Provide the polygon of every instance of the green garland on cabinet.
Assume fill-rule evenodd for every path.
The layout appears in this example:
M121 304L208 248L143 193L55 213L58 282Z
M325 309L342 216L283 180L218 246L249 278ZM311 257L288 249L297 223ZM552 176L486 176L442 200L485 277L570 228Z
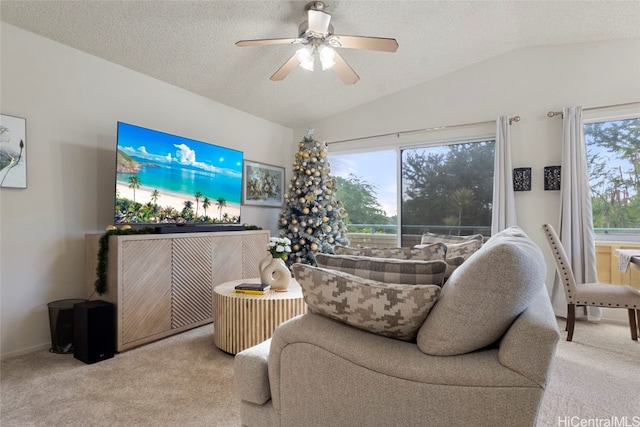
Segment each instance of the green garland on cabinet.
M96 276L96 280L94 285L95 291L98 295L102 295L106 292L107 280L106 276L107 268L107 263L109 248L109 236L115 235L151 234L155 232L153 228L144 228L140 229L115 229L109 230L99 238L99 247L97 257Z

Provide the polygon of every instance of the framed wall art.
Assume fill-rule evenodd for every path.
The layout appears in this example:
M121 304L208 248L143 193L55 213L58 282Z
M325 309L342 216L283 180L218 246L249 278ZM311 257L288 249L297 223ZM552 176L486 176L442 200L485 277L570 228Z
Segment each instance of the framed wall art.
M26 119L2 114L0 114L0 187L17 188L27 188L26 175Z
M243 169L243 204L251 205L277 207L282 207L284 199L284 188L285 168L246 160L245 159Z

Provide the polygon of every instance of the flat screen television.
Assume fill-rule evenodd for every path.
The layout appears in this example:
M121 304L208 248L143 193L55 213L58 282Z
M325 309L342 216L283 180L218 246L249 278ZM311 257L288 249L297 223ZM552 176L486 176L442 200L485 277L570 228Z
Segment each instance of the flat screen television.
M125 123L117 122L116 195L114 224L120 224L239 224L241 207L243 152Z

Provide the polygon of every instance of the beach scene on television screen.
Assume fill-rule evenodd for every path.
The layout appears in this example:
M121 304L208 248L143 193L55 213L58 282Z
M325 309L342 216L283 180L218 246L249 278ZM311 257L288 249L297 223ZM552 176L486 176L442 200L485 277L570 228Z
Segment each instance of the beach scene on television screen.
M123 123L118 123L115 219L115 224L162 224L183 223L187 224L210 223L240 223L243 152Z

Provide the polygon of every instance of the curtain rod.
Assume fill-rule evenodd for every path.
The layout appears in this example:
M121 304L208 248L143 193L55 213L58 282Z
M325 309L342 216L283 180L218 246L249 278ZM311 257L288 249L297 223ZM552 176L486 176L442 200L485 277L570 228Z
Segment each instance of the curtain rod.
M640 103L640 101L636 101L632 102L617 104L608 105L596 107L583 108L583 111L587 111L608 108L626 106ZM563 112L561 111L550 111L546 114L548 118L553 118L557 116L562 117L563 117Z
M495 120L488 120L490 121L485 121L442 126L420 129L411 130L394 132L383 134L374 135L341 140L326 142L327 145L340 143L351 142L361 140L377 138L391 136L395 136L399 137L401 135L415 133L427 132L431 131L471 126L487 124L491 123L495 123ZM508 119L510 125L514 122L519 122L521 118L517 115Z

